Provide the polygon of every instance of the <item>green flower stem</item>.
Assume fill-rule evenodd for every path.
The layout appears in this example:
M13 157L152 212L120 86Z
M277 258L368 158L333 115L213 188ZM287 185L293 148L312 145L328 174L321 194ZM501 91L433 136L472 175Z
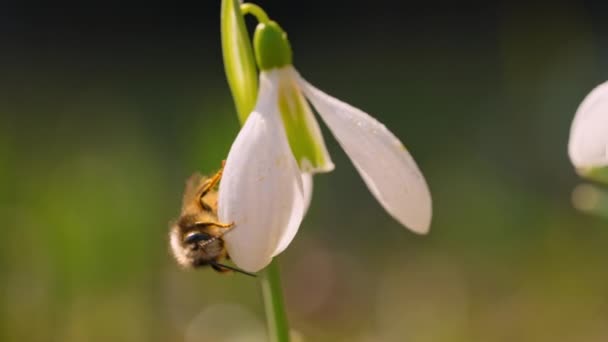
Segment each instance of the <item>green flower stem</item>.
M240 8L243 15L250 14L256 17L257 21L261 23L266 23L270 21L270 19L262 8L252 3L243 3L245 4L241 4Z
M243 18L247 14L254 15L261 25L268 26L276 32L278 25L272 23L264 11L259 6L248 3L240 5L239 0L222 0L221 15L221 28L222 46L226 76L232 93L241 124L244 124L247 117L254 108L257 96L257 75L252 48ZM259 277L267 319L268 332L271 342L289 342L289 327L285 311L277 256L264 270L259 272Z
M289 342L290 338L289 331L289 327L285 310L282 291L278 261L276 256L271 263L263 270L259 274L266 314L267 324L269 336L269 340L273 342Z

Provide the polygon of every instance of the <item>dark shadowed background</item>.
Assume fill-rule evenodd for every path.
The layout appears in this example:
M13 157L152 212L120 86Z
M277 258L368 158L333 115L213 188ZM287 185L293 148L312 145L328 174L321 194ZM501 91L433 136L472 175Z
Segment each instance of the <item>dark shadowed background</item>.
M287 305L292 328L307 341L608 341L608 222L576 211L571 204L572 189L580 182L569 163L566 146L571 119L582 98L596 85L608 78L608 5L577 1L530 5L474 3L412 5L386 1L258 1L287 30L293 47L295 65L305 78L327 92L375 115L400 137L417 160L430 186L434 201L434 221L429 236L417 236L398 225L377 204L329 132L322 127L337 170L315 177L315 195L297 238L281 257ZM0 5L0 193L0 341L264 341L264 317L257 281L238 275L219 275L211 271L186 272L178 269L167 251L167 224L178 214L184 181L194 171L210 173L218 168L239 128L222 67L219 28L219 1L199 1L195 7L97 4Z

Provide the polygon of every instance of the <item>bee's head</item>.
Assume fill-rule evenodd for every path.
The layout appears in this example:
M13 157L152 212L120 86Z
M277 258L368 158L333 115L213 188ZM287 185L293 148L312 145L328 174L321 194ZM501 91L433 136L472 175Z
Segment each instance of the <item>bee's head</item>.
M194 267L198 267L206 265L211 261L216 260L225 253L222 240L207 233L199 229L192 230L185 233L176 224L170 234L170 244L172 252L179 264L187 268Z
M193 231L186 234L183 240L183 243L192 247L193 248L202 247L216 239L210 235L204 232L198 231Z
M219 237L214 236L200 229L193 229L184 234L180 225L173 224L170 234L170 244L173 254L180 265L187 268L195 268L209 265L219 272L226 272L230 270L246 275L255 277L255 275L231 266L219 263L218 261L227 256L227 252L224 246L224 241Z

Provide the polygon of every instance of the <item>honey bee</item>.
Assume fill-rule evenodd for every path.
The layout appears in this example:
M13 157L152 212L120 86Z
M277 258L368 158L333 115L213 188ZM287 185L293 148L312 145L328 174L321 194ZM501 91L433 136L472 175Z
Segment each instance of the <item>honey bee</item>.
M187 181L183 199L181 214L178 220L171 224L169 235L170 247L173 255L178 263L185 268L196 268L210 265L216 271L222 273L234 271L248 275L255 276L237 268L220 263L221 260L229 258L222 236L234 227L234 223L223 223L218 221L217 212L217 201L218 193L216 187L222 177L223 163L221 168L212 178L204 177L198 173L193 174Z

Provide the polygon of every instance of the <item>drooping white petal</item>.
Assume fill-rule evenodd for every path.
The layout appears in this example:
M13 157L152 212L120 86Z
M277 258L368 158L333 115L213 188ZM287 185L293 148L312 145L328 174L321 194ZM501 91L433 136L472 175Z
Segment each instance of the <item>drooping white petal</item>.
M303 92L319 113L351 160L372 193L386 210L399 222L415 232L423 234L427 232L430 226L432 211L431 196L425 180L414 160L402 143L382 124L366 113L326 94L311 85L300 77L299 82Z
M304 199L299 169L288 144L277 107L276 81L263 72L260 75L260 90L255 110L251 113L232 146L228 156L219 190L218 215L221 222L235 222L234 228L224 236L227 248L231 258L237 266L247 271L256 272L265 267L271 260L280 242L288 231L290 235L295 235L293 229L297 230L304 212Z
M570 130L569 153L570 158L574 166L580 169L586 169L598 167L608 166L608 81L595 88L584 100L579 107L576 113Z
M303 216L299 211L296 210L292 212L292 216L286 230L273 255L274 256L279 254L284 251L291 242L295 236L302 220ZM308 173L302 173L301 177L302 179L303 197L295 197L296 201L301 199L302 203L294 204L294 207L303 206L303 214L305 215L309 207L312 196L313 185L312 174Z

